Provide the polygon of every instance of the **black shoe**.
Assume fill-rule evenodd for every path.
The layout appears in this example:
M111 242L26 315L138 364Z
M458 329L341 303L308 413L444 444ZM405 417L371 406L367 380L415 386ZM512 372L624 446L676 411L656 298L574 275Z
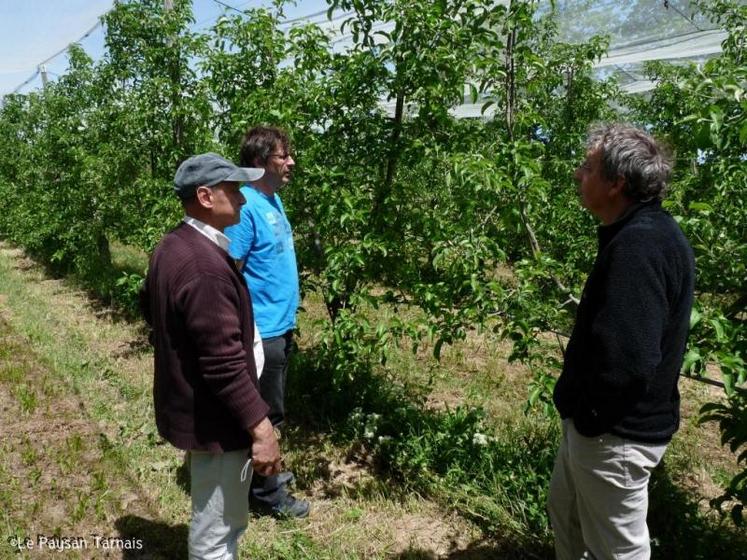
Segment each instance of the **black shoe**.
M261 502L255 499L250 500L251 511L259 515L269 515L278 519L298 519L308 517L310 509L310 504L307 500L298 499L287 493L284 498L279 503L271 505Z

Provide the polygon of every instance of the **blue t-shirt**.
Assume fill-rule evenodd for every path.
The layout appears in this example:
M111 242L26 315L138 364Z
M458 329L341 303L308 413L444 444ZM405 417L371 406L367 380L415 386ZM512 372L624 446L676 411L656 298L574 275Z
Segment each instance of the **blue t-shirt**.
M244 261L242 272L249 286L256 323L263 339L281 335L295 327L297 309L299 302L299 284L297 266L291 228L278 194L268 196L247 184L240 189L246 200L240 211L240 222L225 229L225 234L230 240L228 252L232 258Z

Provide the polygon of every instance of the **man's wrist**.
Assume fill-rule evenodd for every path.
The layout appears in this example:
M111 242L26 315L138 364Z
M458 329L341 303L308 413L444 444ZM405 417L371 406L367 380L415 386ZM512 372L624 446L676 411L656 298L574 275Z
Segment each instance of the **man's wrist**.
M253 439L259 439L269 437L273 432L273 427L271 423L267 417L264 417L260 422L249 428L249 432Z

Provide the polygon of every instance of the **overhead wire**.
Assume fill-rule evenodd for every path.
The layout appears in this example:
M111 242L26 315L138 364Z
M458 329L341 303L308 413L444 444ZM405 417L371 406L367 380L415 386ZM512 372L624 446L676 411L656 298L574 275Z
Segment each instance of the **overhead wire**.
M610 49L612 51L625 49L665 42L672 40L675 40L669 44L678 44L686 41L699 34L706 34L718 31L718 29L711 29L696 31L687 31L680 33L669 35L666 38L652 41L651 38L641 39L622 44L615 45L614 48Z
M72 45L77 43L85 39L99 27L103 25L102 17L112 10L109 10L100 16L95 24L87 31L80 37L76 40L71 42L67 45L46 59L37 64L39 65L47 64L46 63L67 51Z
M17 93L24 87L33 81L40 73L39 67L43 65L64 53L74 44L78 43L88 37L97 29L103 25L103 17L111 11L114 7L114 6L99 16L96 23L92 26L82 35L74 41L72 41L65 46L37 64L37 68L31 76L26 80L13 89L12 93ZM211 0L214 2L226 8L241 14L244 14L239 8L249 4L254 0L249 0L241 4L237 7L232 6L220 0ZM320 14L314 13L306 17L313 17ZM46 72L50 74L59 75L48 71ZM298 21L304 18L296 18Z
M16 94L17 93L25 86L35 79L40 73L39 69L37 68L31 77L30 77L25 81L15 88L12 92L12 94Z
M632 73L625 69L620 65L614 65L614 69L615 67L621 74L625 74L627 76L632 80L630 81L638 81L641 79L640 78L633 75Z
M220 0L211 0L217 4L222 6L228 9L235 11L240 14L244 14L241 10L236 7L230 5ZM248 1L247 4L249 3Z
M74 41L72 41L65 46L37 64L37 68L31 76L12 90L13 94L18 93L24 87L30 83L41 74L39 67L54 59L68 50L73 45L87 38L97 29L103 25L103 17L111 11L114 7L114 6L99 16L96 23L92 26L82 35ZM242 14L244 13L238 8L249 4L254 0L249 0L241 4L237 7L232 6L220 0L211 0L214 2L228 9L230 9ZM48 71L46 72L49 74L60 75Z
M315 22L311 21L313 18L328 14L328 9L323 10L281 21L277 25L284 26L303 21L307 21L310 23L321 23L325 20ZM245 16L245 11L239 9L252 3L255 0L250 0L234 7L220 0L211 0L215 3ZM206 27L205 23L210 23L220 18L223 14L216 17L209 17L195 23L195 27L202 29ZM352 11L348 11L339 14L327 21L333 22L348 16L352 14Z
M19 92L24 87L34 80L40 73L40 67L68 50L73 45L87 38L98 28L103 25L103 17L110 12L112 8L111 8L99 16L98 17L97 22L76 40L69 43L47 58L37 64L37 68L33 75L14 89L12 92L14 94Z
M281 22L280 25L285 25L293 23L304 20L309 20L320 15L325 15L329 10L322 10L317 12L303 16L297 17L292 19L288 19Z
M692 18L687 16L680 11L675 5L669 2L669 0L664 0L663 4L665 9L671 8L673 10L684 19L690 23L694 27L699 31L703 31L703 29L696 25Z

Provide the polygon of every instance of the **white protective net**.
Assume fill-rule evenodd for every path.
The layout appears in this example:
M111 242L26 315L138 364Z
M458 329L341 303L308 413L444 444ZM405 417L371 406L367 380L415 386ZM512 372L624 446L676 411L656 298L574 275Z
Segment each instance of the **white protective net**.
M597 76L601 78L614 74L623 91L630 93L644 93L655 86L643 73L643 63L656 60L665 60L671 62L701 62L721 52L721 44L727 34L698 12L689 0L556 0L554 13L558 26L559 40L571 43L583 42L595 35L609 36L609 52L595 64ZM482 112L483 102L472 103L466 91L464 104L452 109L451 113L460 118L490 118L492 111ZM351 44L350 35L338 33L346 14L336 14L333 21L322 24L333 38L335 50L343 50ZM394 111L394 101L382 100L382 107L391 115ZM548 0L540 7L540 13L547 14L552 11L552 3ZM386 31L392 25L380 24L373 29Z

